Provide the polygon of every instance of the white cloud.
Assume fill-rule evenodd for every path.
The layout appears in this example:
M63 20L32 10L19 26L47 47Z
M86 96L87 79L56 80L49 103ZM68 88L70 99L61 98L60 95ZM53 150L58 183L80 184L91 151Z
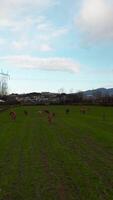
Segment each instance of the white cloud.
M10 23L10 29L12 32L14 36L18 36L18 39L14 38L10 44L10 48L18 50L18 51L27 49L36 50L44 52L52 51L55 50L51 47L55 45L54 44L56 40L55 39L59 38L66 35L69 31L69 29L65 27L58 27L56 26L44 17L40 16L39 17L38 19L34 19L33 17L26 18L24 21L14 22ZM32 33L30 37L29 34L29 33Z
M37 47L37 48L39 51L46 52L53 51L54 49L48 44L42 44Z
M66 71L75 72L75 73L79 72L80 64L74 60L69 58L52 57L48 58L41 58L29 56L25 56L21 55L23 56L10 56L0 57L0 61L4 62L6 65L15 67L33 69L49 70L54 71Z
M48 43L46 42L47 43L38 42L38 40L35 40L35 43L34 40L30 40L26 38L21 38L20 40L16 40L14 41L10 44L10 48L17 51L18 52L25 51L30 48L31 51L35 50L36 51L45 52L49 52L54 50L52 46ZM0 45L2 41L3 40L0 40Z
M12 48L16 50L23 50L28 47L28 42L26 41L14 41L12 44Z
M45 38L47 39L48 37L52 38L50 37L57 37L67 34L69 32L69 28L65 27L58 27L54 25L49 21L45 18L43 18L43 19L39 21L36 25L37 31L42 33L46 33L41 36L43 37L43 35L47 36Z
M56 39L60 39L59 38L67 36L68 32L69 34L69 29L65 27L58 27L53 26L49 27L42 31L41 29L39 32L37 33L39 33L36 38L36 40L41 42L42 43L50 43L54 44L55 41L56 43Z
M47 14L46 11L49 8L54 6L59 5L59 0L2 0L4 1L0 1L0 30L2 30L4 34L5 33L10 33L8 34L3 36L7 37L7 46L10 50L19 51L32 50L36 50L44 52L48 52L53 50L52 45L53 47L55 42L55 38L56 38L60 37L68 33L68 28L54 25L51 19L46 19L48 18L44 16ZM6 44L4 46L6 49Z
M37 37L39 40L47 42L48 41L52 41L53 40L54 42L54 39L62 37L66 35L67 35L67 34L69 31L69 29L65 27L58 27L52 26L47 28L45 28L47 29L42 31L42 30L39 31L39 35Z
M0 28L11 28L15 30L18 30L24 28L33 24L33 21L40 21L40 14L45 13L45 10L58 4L58 0L21 0L2 0L4 1L0 1ZM34 19L30 18L30 16L34 17Z
M0 38L0 45L4 45L6 42L7 41L3 38Z
M33 10L37 10L38 13L40 10L47 9L49 7L53 6L57 4L58 0L32 0L34 1L30 0L2 0L4 1L0 1L0 10L2 15L9 15L13 16L19 13L27 12L26 13L31 10L33 13Z
M78 26L80 31L85 34L86 39L93 41L113 39L113 2L110 0L83 0L82 3L78 17L75 18L75 22Z
M35 42L35 45L32 41L24 40L19 40L17 41L13 41L11 45L11 48L17 51L24 51L28 49L29 48L32 50L37 50L43 52L49 52L54 50L51 45L50 45L46 43L38 44ZM0 45L2 41L0 39Z

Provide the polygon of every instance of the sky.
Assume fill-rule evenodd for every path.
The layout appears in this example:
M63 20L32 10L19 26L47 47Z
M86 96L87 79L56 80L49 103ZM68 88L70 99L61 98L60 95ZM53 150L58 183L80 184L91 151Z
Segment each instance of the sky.
M10 74L10 79L8 80L9 90L8 88L9 93L46 92L44 91L54 92L58 92L61 87L66 93L102 87L110 88L113 87L113 11L113 0L40 0L5 0L0 2L0 68L1 70Z

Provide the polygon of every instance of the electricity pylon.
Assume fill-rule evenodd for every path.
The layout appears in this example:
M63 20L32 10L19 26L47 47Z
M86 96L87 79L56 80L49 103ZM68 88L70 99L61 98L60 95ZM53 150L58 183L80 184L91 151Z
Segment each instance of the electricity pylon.
M5 73L1 71L0 74L0 95L7 95L8 91L8 82L9 78L10 78L8 73Z

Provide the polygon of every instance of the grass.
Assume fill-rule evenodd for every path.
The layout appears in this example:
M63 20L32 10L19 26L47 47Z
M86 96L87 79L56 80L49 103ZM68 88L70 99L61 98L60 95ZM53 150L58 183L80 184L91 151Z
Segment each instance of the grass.
M80 107L76 106L70 106L70 113L66 115L65 112L66 106L51 106L47 108L57 114L52 125L49 125L46 116L41 117L37 112L44 107L20 107L13 109L17 112L17 117L16 121L11 121L9 114L9 110L4 112L0 113L0 200L105 200L113 200L113 107L106 108L104 107L89 107L87 115L80 114ZM28 110L29 114L28 116L24 116L24 109Z

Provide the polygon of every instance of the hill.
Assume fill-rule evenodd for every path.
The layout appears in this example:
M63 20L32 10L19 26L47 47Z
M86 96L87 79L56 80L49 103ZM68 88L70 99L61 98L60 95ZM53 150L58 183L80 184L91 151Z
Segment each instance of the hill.
M83 92L85 96L87 96L92 95L92 96L97 93L101 93L103 95L107 95L112 96L113 94L113 88L105 89L107 88L97 88L99 89L89 90Z

